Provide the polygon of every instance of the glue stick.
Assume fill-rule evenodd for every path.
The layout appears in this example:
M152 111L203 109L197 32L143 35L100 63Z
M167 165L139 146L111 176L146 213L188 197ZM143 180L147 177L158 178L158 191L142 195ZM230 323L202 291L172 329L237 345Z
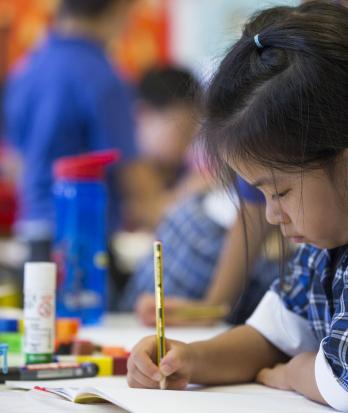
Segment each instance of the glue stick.
M53 358L55 334L55 309L56 271L56 264L47 262L39 263L25 263L24 276L24 351L27 364L46 363L51 362Z

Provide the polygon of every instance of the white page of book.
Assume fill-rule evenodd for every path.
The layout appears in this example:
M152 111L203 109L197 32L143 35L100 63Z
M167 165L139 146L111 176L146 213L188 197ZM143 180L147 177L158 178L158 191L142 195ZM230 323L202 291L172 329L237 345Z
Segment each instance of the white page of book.
M333 412L330 408L312 402L292 392L279 391L252 384L235 386L217 387L197 391L197 387L187 391L168 391L137 389L129 389L124 378L93 378L89 379L40 382L39 386L60 388L72 387L72 394L77 393L78 387L85 388L90 393L93 388L93 393L103 396L111 402L133 413L207 413L216 412L261 413L279 412L286 413L300 412L315 413ZM10 387L18 387L30 389L39 382L9 382Z
M128 388L127 382L124 376L118 377L99 377L76 379L57 380L37 381L7 381L6 386L10 388L21 389L26 390L30 390L37 386L41 387L54 388L69 388L67 387L75 388L94 387L101 388L105 387L110 388Z

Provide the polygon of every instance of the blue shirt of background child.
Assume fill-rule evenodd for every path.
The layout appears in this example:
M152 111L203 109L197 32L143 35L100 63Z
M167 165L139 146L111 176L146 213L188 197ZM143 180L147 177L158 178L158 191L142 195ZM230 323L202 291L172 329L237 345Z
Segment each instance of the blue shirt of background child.
M131 105L130 93L118 77L100 45L92 41L80 38L65 37L56 33L51 33L43 45L32 53L28 58L17 67L8 80L5 95L5 118L7 129L6 134L8 138L19 150L23 157L23 177L20 188L20 221L45 221L52 226L54 215L52 188L52 165L58 157L92 151L113 148L119 148L122 153L122 159L127 160L136 157L135 135ZM117 194L112 205L119 206ZM115 214L119 220L119 211Z

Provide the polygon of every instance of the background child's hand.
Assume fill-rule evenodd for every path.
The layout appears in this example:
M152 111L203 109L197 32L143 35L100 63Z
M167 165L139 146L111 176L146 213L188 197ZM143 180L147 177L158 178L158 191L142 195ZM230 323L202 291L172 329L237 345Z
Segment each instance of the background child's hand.
M187 310L193 309L205 303L203 301L191 300L179 297L165 297L165 321L167 326L184 326L188 325L209 326L218 322L222 319L218 317L202 317L182 315ZM136 304L136 313L141 322L147 326L151 326L155 325L156 321L155 298L154 294L144 293L146 294L141 295Z
M162 360L160 367L156 365L157 352L155 336L151 336L140 341L133 349L128 361L128 372L127 379L130 387L141 388L159 388L159 383L163 375L166 377L166 389L180 390L185 388L190 380L193 364L193 356L189 345L184 343L172 340L166 340L167 355Z
M135 306L135 311L137 316L141 322L145 325L150 326L154 326L156 321L155 302L155 298L154 294L144 293L138 299Z
M188 318L184 319L176 315L177 311L195 304L194 301L179 297L168 297L168 295L165 299L165 321L167 326L193 325L196 324L195 321L202 321L200 320L195 320ZM148 326L154 326L156 323L156 319L155 294L144 293L146 294L141 295L136 304L136 313L138 317L142 323Z

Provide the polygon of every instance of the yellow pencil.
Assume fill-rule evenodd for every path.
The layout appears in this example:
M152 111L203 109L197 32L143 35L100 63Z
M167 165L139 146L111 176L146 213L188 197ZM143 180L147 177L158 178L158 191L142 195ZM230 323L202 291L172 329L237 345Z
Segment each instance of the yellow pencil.
M163 254L162 243L158 241L154 241L154 264L155 286L156 308L156 328L157 350L157 361L158 365L159 365L166 352L165 343L165 333L164 310L164 299L163 276ZM163 377L160 382L160 387L162 390L166 388L166 384L165 377Z

